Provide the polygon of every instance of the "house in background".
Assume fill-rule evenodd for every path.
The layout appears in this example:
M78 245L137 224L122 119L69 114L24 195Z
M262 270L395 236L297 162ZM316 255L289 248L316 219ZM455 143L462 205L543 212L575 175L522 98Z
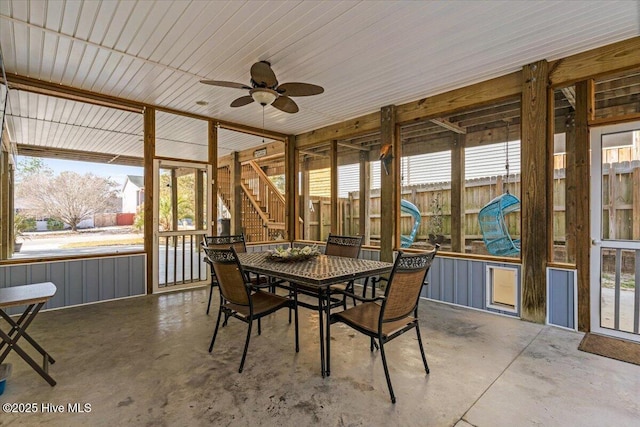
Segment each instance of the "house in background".
M138 208L144 203L144 180L143 176L138 176L128 175L122 189L122 213L131 213L135 214L138 212Z

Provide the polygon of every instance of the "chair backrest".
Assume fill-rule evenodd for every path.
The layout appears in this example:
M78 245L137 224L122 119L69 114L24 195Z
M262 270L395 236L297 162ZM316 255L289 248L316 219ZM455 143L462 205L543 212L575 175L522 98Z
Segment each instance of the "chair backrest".
M381 322L388 322L404 318L410 315L416 308L418 304L421 289L438 250L438 244L432 252L417 254L406 254L399 252L390 275L388 284L385 291L385 299L382 304L381 313Z
M339 256L353 258L358 258L359 256L363 240L363 236L343 236L330 234L327 240L325 250L325 255Z
M237 252L233 247L224 249L214 249L210 248L205 248L207 255L211 261L218 281L220 291L224 299L232 303L240 305L250 305L250 297L248 288L245 284L245 276L237 257Z
M243 233L239 235L219 236L204 236L201 245L204 247L224 249L228 249L229 247L233 247L238 253L242 253L246 252L246 243L245 238Z

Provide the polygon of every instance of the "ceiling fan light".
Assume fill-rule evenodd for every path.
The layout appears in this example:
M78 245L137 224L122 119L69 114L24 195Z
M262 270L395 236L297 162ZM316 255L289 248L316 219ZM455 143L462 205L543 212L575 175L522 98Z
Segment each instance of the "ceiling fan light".
M264 106L269 105L274 102L278 95L275 91L269 89L263 88L255 88L250 91L250 94L254 101Z

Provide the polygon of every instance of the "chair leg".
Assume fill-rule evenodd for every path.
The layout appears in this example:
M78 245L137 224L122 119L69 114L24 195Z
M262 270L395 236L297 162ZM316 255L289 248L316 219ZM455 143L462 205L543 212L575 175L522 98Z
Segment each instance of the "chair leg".
M430 372L424 350L420 332L419 325L416 320L416 329L419 346L421 354L425 369L426 373L429 374Z
M296 299L297 302L297 292L290 290L289 291L289 298L291 298L292 294L294 294L294 298ZM289 308L289 320L288 318L289 324L290 324L292 320L292 313L291 315L292 310L290 306Z
M347 284L345 291L354 294L355 292L355 286L354 281L352 281ZM343 309L345 310L347 309L346 300L346 295L343 295ZM352 300L353 306L356 306L356 301L355 297L352 297Z
M210 290L209 294L208 303L206 314L208 315L210 310L210 307L212 299L213 290L214 286L213 281L212 281L210 286Z
M258 321L258 335L261 335L261 318L258 318L257 323Z
M299 324L298 315L297 296L297 292L294 292L294 309L295 315L294 313L295 319L295 348L297 354L299 351Z
M209 351L211 354L214 344L218 331L220 323L220 321L222 313L222 304L219 309L218 313L215 330L210 344Z
M383 364L384 369L387 383L391 398L392 403L396 404L396 399L393 390L389 374L384 348L383 340L381 338L380 340L380 348Z
M250 319L248 323L248 328L247 335L240 367L238 373L242 373L247 353L249 343L251 334L253 319Z
M323 300L322 296L318 296L318 305L319 325L320 345L321 367L321 372L323 379L325 376L325 354L324 325L323 314L324 310L323 305Z
M349 291L353 294L355 294L355 281L351 281L349 287L348 285ZM352 302L354 307L355 307L357 303L355 297L352 297ZM346 306L345 304L345 308L346 310ZM345 298L346 300L346 295Z

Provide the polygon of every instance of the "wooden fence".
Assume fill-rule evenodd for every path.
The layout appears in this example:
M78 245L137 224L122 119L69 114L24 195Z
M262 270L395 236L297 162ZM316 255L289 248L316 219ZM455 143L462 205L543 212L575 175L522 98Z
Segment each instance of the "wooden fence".
M604 238L629 239L640 240L640 161L609 164L603 166L603 222ZM451 233L451 186L449 181L440 183L406 186L402 188L402 197L416 205L422 213L422 221L415 242L426 242L430 233L443 234L448 239ZM467 242L467 252L482 252L483 246L477 217L481 208L493 198L503 193L504 179L501 175L465 181L465 235ZM304 239L323 241L330 231L330 198L311 195L307 206L300 206L301 210L308 209L308 224L304 226ZM564 169L556 169L552 188L554 193L553 222L554 239L557 245L563 246L566 239L565 209L566 182ZM338 207L339 233L350 234L359 234L359 209L360 197L359 192L351 192L347 198L340 198ZM380 190L371 190L369 201L370 236L373 242L379 239L381 228L380 211ZM511 237L520 238L520 214L517 212L506 217ZM520 196L520 175L511 175L507 187L512 194ZM407 214L401 214L401 234L409 234L413 224L413 218Z

